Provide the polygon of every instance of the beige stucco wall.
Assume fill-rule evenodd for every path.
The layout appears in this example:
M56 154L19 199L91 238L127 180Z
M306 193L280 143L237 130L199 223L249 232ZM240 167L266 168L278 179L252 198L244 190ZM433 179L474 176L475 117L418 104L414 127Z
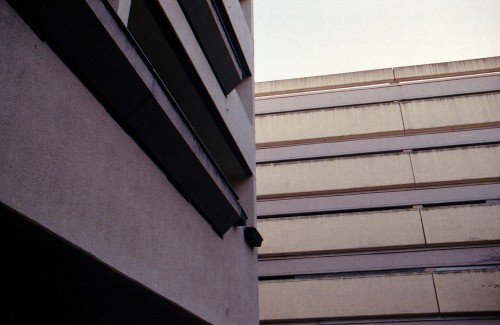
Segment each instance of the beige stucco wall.
M319 139L323 140L343 138L355 138L364 135L378 135L403 134L403 125L399 105L394 103L385 104L314 110L310 111L263 115L256 117L256 145L292 143L310 142Z
M415 274L411 275L393 275L358 277L345 277L321 279L299 280L265 281L259 282L259 303L261 320L295 319L326 318L377 315L396 315L426 313L434 313L438 311L431 274Z
M426 209L421 210L422 219L426 237L427 244L436 244L455 243L475 241L485 241L500 240L500 204L493 204L489 205L486 204L482 205L471 205L454 207L450 207Z
M476 180L495 180L500 179L500 145L487 145L485 146L479 146L438 150L414 152L411 153L412 162L415 179L417 185L423 185L431 183L458 183Z
M456 129L464 127L479 126L491 126L500 125L500 93L494 93L490 94L485 94L465 96L460 96L401 102L401 108L406 132L420 132L427 129L439 129L443 130Z
M391 68L345 73L330 75L310 77L272 81L256 83L255 88L256 96L261 96L304 91L311 91L327 89L333 89L343 87L348 87L373 84L387 83L392 82L394 78L393 73Z
M424 79L462 75L482 73L496 71L500 71L500 57L492 57L490 58L486 58L439 63L400 67L394 68L394 76L396 82L403 81Z
M405 153L377 155L358 157L352 157L280 163L257 165L257 194L260 198L281 196L341 192L355 189L378 188L397 186L401 187L414 185L409 154Z
M419 211L413 208L412 210L400 210L326 215L264 219L258 221L258 229L265 239L259 251L259 255L280 254L301 254L347 250L365 249L410 246L424 246L424 240Z
M500 269L486 269L482 270L456 272L434 273L434 279L441 313L459 312L500 311Z

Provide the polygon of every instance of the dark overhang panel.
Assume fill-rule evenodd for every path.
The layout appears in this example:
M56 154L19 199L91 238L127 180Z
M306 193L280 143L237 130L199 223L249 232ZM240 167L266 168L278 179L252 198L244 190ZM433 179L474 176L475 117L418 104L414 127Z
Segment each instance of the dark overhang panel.
M243 213L237 196L222 172L185 119L161 81L157 83L151 82L155 76L155 71L148 71L147 58L141 57L146 64L138 63L138 54L133 51L130 43L125 51L117 45L114 37L126 38L123 34L111 35L103 24L116 24L115 20L100 1L28 0L8 0L13 7L42 40L48 43L55 52L96 97L121 126L126 131L131 135L141 147L166 174L169 179L184 196L211 225L216 233L221 236L237 223ZM149 84L143 79L147 76Z

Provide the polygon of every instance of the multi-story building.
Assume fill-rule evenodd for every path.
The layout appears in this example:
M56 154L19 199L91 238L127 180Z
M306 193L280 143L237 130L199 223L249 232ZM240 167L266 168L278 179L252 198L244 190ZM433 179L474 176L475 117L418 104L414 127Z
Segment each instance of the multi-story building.
M3 266L4 319L16 323L46 322L56 324L258 324L256 247L261 239L255 229L255 177L252 0L183 0L173 1L139 0L0 0L0 189Z
M500 316L500 57L491 58L257 83L256 88L257 197L258 228L265 240L259 250L259 297L261 323L286 324L498 324Z

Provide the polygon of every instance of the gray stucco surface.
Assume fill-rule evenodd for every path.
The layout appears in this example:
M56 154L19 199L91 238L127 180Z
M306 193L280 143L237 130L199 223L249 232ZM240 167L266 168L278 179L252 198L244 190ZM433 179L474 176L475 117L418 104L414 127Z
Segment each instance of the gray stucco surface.
M137 145L108 114L102 106L50 49L38 39L4 1L0 1L0 76L0 201L74 244L111 267L212 323L219 324L258 324L257 304L254 298L257 293L256 253L244 243L242 228L231 228L221 240L208 224L168 181L165 176Z

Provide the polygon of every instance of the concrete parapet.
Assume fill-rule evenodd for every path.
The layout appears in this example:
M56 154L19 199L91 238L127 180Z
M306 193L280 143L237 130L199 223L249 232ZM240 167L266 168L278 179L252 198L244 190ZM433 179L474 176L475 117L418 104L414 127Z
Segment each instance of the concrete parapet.
M440 311L441 313L472 312L500 311L500 269L485 269L483 270L437 273L433 274Z
M400 67L394 68L394 74L395 82L448 77L462 75L467 75L500 71L500 57L489 57L491 58L486 58L467 60L430 64Z
M255 92L257 96L264 96L309 91L313 91L360 86L393 82L394 78L393 73L391 68L382 69L354 72L321 76L300 78L256 83Z
M412 174L409 153L396 153L367 156L326 159L281 163L262 164L257 166L257 194L258 198L284 197L288 196L335 193L377 189L411 187L414 182Z
M429 64L380 69L336 74L329 75L260 82L256 83L255 92L257 97L285 94L344 88L373 85L388 83L395 83L407 81L421 80L459 76L496 72L500 71L500 56L495 57Z
M496 241L500 241L500 204L495 204L491 205L475 205L459 206L423 209L421 211L422 218L427 244L438 244L476 242Z
M500 145L488 145L484 146L478 146L436 150L428 151L412 152L411 157L416 186L421 186L447 184L454 184L474 182L492 181L496 181L500 180L500 162L498 158L500 155Z
M262 164L257 166L257 196L261 199L296 196L342 193L370 190L406 188L416 186L424 186L475 183L500 180L500 145L477 146L413 152L409 154L405 153L385 154L366 156L332 158L291 162Z
M449 97L419 100L401 102L401 109L405 127L405 132L410 133L437 130L443 131L463 128L496 126L500 125L500 93L485 94Z
M429 314L438 312L435 293L431 274L414 274L410 275L391 275L327 278L302 280L263 281L259 282L259 297L260 317L261 321L284 320L323 319L345 317L380 316L414 314Z
M259 250L259 255L279 255L304 254L350 250L397 247L424 246L424 238L418 209L410 210L396 210L328 215L265 219L259 220L258 229L265 239L262 246Z
M403 133L403 125L399 105L395 103L384 104L314 110L309 111L262 115L256 117L256 141L258 147L265 147L271 145L278 145L333 140L357 138L365 136L384 135L394 135Z
M500 92L490 93L406 101L399 103L390 103L345 107L327 108L304 111L256 115L256 141L257 148L329 141L335 141L371 137L439 131L445 131L476 128L481 127L495 127L500 126Z

